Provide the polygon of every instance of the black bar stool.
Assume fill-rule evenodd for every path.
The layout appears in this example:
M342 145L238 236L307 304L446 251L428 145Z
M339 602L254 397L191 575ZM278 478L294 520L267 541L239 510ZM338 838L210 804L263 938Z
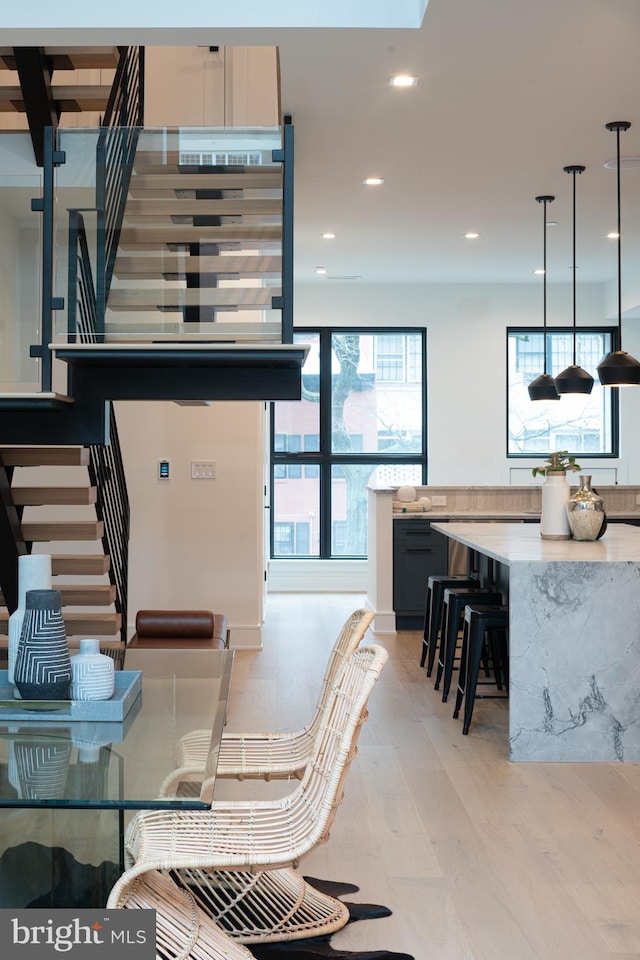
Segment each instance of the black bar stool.
M444 607L443 616L443 625L440 644L436 680L434 685L435 689L439 689L440 682L443 681L442 701L446 702L449 694L455 662L458 637L465 607L472 603L497 604L502 603L502 595L488 587L454 588L445 588L443 602Z
M424 667L426 660L427 664L426 674L429 678L432 674L441 627L442 619L444 591L446 587L471 587L479 584L476 577L464 575L431 575L428 579L421 659L420 666Z
M487 640L493 665L495 682L498 689L502 689L503 680L508 694L509 676L508 651L508 606L500 604L471 603L465 607L461 659L454 713L454 718L458 718L463 699L464 703L463 734L467 736L476 698L496 698L496 694L478 694L477 690L480 665Z

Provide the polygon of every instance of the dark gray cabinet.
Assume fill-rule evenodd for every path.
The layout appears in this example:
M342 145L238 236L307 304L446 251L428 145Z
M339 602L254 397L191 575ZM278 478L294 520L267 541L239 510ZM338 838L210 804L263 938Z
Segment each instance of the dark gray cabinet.
M392 522L394 526L393 549L393 605L396 616L396 626L400 629L422 629L428 577L433 574L444 574L448 572L448 540L440 533L432 529L429 521L421 519L397 519Z

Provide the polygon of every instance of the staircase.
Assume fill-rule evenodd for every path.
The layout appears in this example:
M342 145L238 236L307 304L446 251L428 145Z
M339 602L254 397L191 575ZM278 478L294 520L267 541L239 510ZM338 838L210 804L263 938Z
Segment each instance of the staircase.
M272 148L262 132L255 134L253 149L230 151L220 131L204 131L202 136L212 143L205 154L190 151L188 140L180 146L181 132L168 130L163 133L165 149L157 149L157 134L142 134L138 142L119 239L114 276L107 298L106 342L113 342L128 334L143 338L246 342L282 341L282 284L283 186L282 164L273 161Z
M85 447L12 447L0 447L0 458L11 478L11 496L20 516L23 537L33 553L50 553L52 557L52 587L61 591L65 625L71 646L77 645L81 637L96 636L102 639L102 647L119 649L123 644L123 626L115 584L110 576L111 559L104 546L105 524L97 515L97 490L90 480L90 450ZM0 607L0 646L6 647L9 611Z

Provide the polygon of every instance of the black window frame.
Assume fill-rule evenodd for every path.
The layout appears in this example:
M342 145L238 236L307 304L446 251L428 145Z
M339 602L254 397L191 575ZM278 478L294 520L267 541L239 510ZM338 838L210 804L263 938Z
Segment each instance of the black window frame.
M332 468L341 464L402 465L420 465L422 474L421 484L426 485L428 472L427 433L427 327L313 327L294 328L294 335L304 340L304 335L318 336L320 375L314 374L320 392L319 409L319 451L305 452L275 451L275 402L270 403L270 479L272 508L270 512L270 555L272 559L283 559L282 555L274 555L274 475L278 467L300 464L306 468L317 467L319 475L319 552L308 557L291 555L288 559L362 559L361 555L355 556L331 553L333 517L331 511ZM422 445L419 452L408 454L378 452L366 453L332 453L331 383L332 358L332 337L350 334L362 336L399 335L419 335L422 342Z
M509 335L521 335L534 334L538 336L543 334L542 326L510 326L506 327L505 350L505 390L506 394L505 413L505 432L506 456L508 460L530 460L554 452L550 450L534 452L509 452ZM606 388L611 390L611 441L612 451L608 453L599 452L593 453L569 450L569 454L574 454L582 460L615 459L619 458L619 391L615 388ZM615 351L620 349L620 339L618 327L605 325L576 327L576 336L583 334L609 334L611 338L611 350ZM572 326L547 327L547 337L555 335L573 336L574 331ZM547 357L547 370L550 371L551 354L546 343ZM543 372L542 368L531 376L531 380ZM590 371L596 379L597 371Z

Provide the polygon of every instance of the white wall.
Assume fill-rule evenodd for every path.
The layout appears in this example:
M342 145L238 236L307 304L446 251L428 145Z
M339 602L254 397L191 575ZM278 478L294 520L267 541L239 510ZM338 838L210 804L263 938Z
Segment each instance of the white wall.
M428 353L428 426L429 482L436 485L509 484L509 462L506 457L506 326L542 325L541 285L537 284L491 285L370 285L366 284L306 284L296 287L295 318L296 325L349 325L426 326ZM618 464L621 482L640 483L640 456L635 431L640 411L640 390L621 391L621 458ZM582 325L598 325L606 321L603 286L595 284L578 288L578 322ZM570 325L572 316L572 286L548 285L548 326ZM625 348L636 356L640 355L640 323L626 321L624 329Z
M264 404L253 402L220 402L207 407L185 407L169 402L119 402L116 410L131 506L129 622L131 627L138 609L210 609L228 615L233 647L259 647L262 621L263 549L262 449L263 445ZM216 461L216 480L191 480L191 461L200 459ZM170 459L170 480L162 481L157 478L157 462L164 458Z
M276 47L222 47L216 52L211 52L208 47L160 47L146 46L145 51L145 126L207 126L224 125L247 126L273 126L279 124L279 84Z

